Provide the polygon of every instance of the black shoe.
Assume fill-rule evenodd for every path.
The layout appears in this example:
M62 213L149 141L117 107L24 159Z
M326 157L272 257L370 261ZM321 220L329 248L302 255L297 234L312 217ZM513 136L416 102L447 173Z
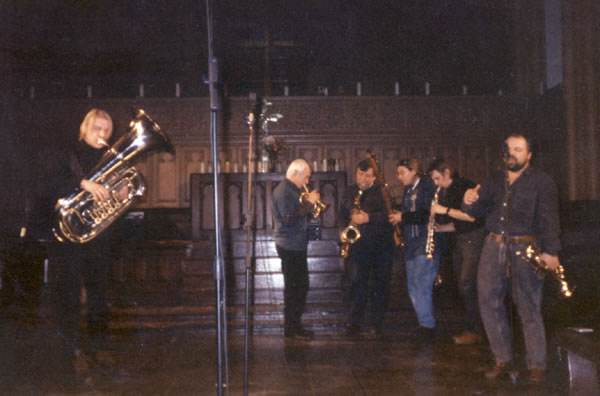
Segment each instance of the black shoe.
M294 329L288 329L284 331L284 336L289 339L293 339L297 340L308 341L312 340L314 337L314 332L303 328L298 328Z
M416 330L416 341L422 343L431 343L435 341L435 328L430 328L426 327L418 326Z
M346 336L352 338L358 338L360 335L360 326L355 324L350 324L352 325L347 326L346 331Z

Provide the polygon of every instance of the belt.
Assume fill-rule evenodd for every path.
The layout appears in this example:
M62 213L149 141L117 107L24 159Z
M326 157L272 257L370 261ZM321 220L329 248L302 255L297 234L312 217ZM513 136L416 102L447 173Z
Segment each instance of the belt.
M490 233L489 235L491 239L492 239L499 243L504 243L506 239L506 241L510 244L521 244L528 243L536 241L536 237L531 235L517 236L510 236L506 238L503 236L503 235L498 234L494 233Z

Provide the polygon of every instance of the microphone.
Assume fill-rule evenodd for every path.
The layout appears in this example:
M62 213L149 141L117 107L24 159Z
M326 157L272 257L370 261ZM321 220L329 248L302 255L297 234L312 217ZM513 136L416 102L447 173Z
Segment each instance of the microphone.
M283 118L283 115L278 113L273 113L275 114L271 114L267 119L267 121L272 122L276 122L280 119Z

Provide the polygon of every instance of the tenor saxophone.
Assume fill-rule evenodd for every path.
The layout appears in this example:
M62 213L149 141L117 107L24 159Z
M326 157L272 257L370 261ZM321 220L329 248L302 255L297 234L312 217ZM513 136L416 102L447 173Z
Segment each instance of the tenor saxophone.
M361 234L358 226L354 224L350 220L350 224L341 232L341 236L340 238L342 243L340 253L343 258L348 258L351 245L353 244L361 238ZM351 211L351 216L356 213L360 211L360 202L363 192L364 191L359 188L358 192L353 201L353 205Z
M428 227L428 231L425 251L427 259L433 259L435 248L434 234L435 234L434 227L435 229L435 214L431 210L430 217ZM438 203L439 193L441 187L437 187L434 197L432 201L431 205L432 209L434 205Z

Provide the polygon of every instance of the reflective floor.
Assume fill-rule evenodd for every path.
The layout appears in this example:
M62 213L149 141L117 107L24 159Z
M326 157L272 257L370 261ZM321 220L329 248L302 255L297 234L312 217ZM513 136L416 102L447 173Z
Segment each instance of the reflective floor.
M286 340L279 329L262 329L260 333L249 336L248 365L244 363L244 336L240 329L230 329L227 341L227 352L219 371L217 361L217 342L215 332L209 329L177 328L154 330L143 329L113 330L93 360L88 356L84 361L89 366L74 377L68 375L69 358L64 352L64 343L51 321L42 321L38 326L29 326L16 320L4 319L0 326L0 395L60 395L64 394L107 395L216 395L219 372L226 386L222 394L243 395L245 390L252 395L541 395L569 395L564 363L549 345L549 372L544 384L533 386L523 380L524 374L514 383L507 377L494 382L486 381L482 373L492 363L488 345L457 346L450 341L456 325L456 313L450 308L438 313L439 324L436 339L431 342L419 342L413 331L414 317L411 311L393 313L387 320L383 340L365 334L357 339L347 338L342 327L315 328L315 339L311 341ZM244 367L248 368L248 387L244 386Z

